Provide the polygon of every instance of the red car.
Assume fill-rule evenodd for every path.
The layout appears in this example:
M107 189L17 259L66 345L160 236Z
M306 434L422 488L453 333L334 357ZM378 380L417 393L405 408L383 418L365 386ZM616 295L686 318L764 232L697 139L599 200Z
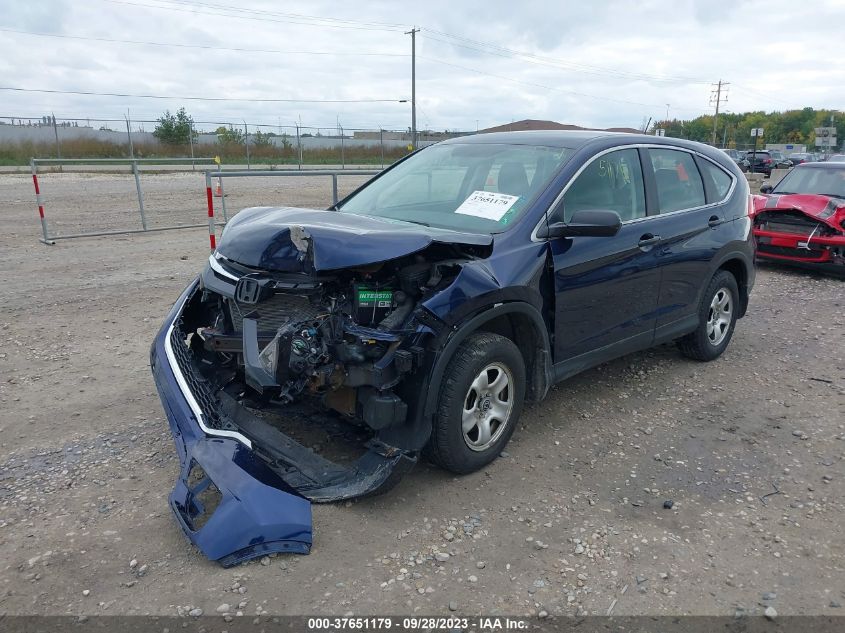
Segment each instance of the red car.
M814 162L802 164L796 167L774 186L764 185L761 190L762 195L754 196L754 234L757 246L757 258L821 269L845 276L845 163Z

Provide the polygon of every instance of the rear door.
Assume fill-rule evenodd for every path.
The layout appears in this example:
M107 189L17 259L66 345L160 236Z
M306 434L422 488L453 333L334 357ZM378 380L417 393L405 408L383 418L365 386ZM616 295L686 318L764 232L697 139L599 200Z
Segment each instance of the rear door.
M640 154L636 148L625 148L604 153L592 158L566 187L560 204L550 214L549 222L569 221L575 211L583 209L607 209L617 211L624 222L620 230L614 237L570 237L553 239L550 244L554 265L555 311L555 363L569 362L572 374L582 368L650 345L652 341L659 287L659 271L654 247L659 240L653 229L655 218L648 217Z
M653 219L654 232L662 237L656 253L661 272L656 325L656 340L663 340L674 333L689 331L697 322L699 293L709 280L711 262L725 242L721 228L726 220L722 201L726 200L735 185L733 176L710 160L679 148L653 148L646 149L645 174L647 185L654 188L657 201L657 214Z

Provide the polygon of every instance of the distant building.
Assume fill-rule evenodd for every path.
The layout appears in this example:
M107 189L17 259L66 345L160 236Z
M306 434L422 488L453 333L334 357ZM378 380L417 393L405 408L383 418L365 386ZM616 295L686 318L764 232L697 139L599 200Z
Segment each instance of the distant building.
M794 143L784 144L773 144L767 143L764 149L771 150L777 150L788 156L789 154L796 153L807 153L807 148L805 144Z

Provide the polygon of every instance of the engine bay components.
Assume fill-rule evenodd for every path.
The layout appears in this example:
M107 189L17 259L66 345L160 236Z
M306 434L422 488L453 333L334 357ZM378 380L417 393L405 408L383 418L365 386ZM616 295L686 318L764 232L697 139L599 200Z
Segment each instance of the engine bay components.
M440 284L453 278L461 268L455 257L439 256L435 261L418 253L394 261L317 275L236 269L237 264L218 259L242 275L233 274L224 285L211 268L206 271L202 305L202 326L196 329L209 365L225 368L227 382L238 384L268 407L282 407L301 399L311 399L374 431L404 422L408 406L394 389L419 366L424 353L417 343L427 327L417 317L420 303ZM342 397L330 394L344 389Z

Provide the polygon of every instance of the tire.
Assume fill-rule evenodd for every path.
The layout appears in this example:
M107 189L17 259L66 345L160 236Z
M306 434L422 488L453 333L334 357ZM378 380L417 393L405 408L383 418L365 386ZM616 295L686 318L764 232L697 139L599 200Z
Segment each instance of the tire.
M703 294L699 309L699 324L695 331L680 339L677 344L682 354L696 360L706 362L716 359L724 352L730 342L735 328L739 307L739 294L737 281L729 271L720 270L714 275Z
M518 347L509 339L493 333L481 332L471 335L459 346L446 369L429 443L426 448L426 457L443 468L457 474L466 474L482 468L498 456L512 435L522 411L526 379L524 359ZM494 390L502 379L507 384L497 393L487 391L491 386Z

